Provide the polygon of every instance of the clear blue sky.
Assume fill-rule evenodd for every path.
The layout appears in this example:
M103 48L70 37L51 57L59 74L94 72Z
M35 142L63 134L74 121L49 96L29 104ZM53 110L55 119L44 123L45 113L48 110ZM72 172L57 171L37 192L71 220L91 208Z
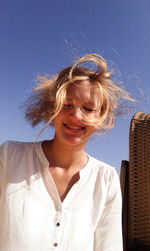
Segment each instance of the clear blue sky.
M57 73L61 68L70 64L76 56L80 56L86 53L99 53L107 59L114 68L117 74L115 78L123 83L127 89L139 101L129 115L117 118L115 128L106 135L102 136L95 135L94 139L89 141L86 149L93 156L116 167L119 173L121 159L128 159L128 142L130 121L134 113L138 111L146 112L150 112L150 90L149 86L150 72L150 0L144 0L53 0L0 0L0 119L0 143L6 140L33 141L41 129L43 125L33 129L24 119L23 111L19 108L22 103L29 95L34 84L34 80L38 74ZM53 133L53 129L49 128L42 135L39 140L52 137Z

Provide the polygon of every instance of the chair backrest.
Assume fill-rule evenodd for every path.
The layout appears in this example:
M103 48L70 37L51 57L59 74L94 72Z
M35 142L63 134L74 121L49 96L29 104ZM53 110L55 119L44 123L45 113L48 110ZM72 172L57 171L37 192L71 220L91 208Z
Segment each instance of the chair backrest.
M129 146L129 182L128 205L128 243L129 247L134 247L140 243L143 244L148 245L150 251L150 114L146 114L141 112L138 112L133 116L130 127Z
M129 185L129 161L125 160L122 160L121 166L120 179L121 188L122 194L122 223L123 241L123 250L126 251L127 251L127 246L128 224L128 203Z

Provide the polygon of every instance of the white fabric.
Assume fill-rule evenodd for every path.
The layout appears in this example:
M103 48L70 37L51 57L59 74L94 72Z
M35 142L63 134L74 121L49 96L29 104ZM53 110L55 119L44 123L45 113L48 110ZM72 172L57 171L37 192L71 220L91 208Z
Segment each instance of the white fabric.
M32 148L33 143L29 143L13 142L9 141L4 143L0 149L1 177L2 175L1 184L0 211L0 251L93 251L122 251L121 214L121 196L119 178L114 168L89 156L89 160L86 166L80 172L80 180L76 183L73 186L62 203L58 194L57 189L49 171L49 164L42 150L41 142L35 143L34 148Z

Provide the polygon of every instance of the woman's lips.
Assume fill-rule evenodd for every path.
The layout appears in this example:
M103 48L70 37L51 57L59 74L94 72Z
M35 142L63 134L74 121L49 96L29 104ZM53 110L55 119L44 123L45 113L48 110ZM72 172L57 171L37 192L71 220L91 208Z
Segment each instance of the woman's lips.
M82 130L86 129L85 128L84 126L76 125L69 125L64 123L64 125L67 129L79 131Z

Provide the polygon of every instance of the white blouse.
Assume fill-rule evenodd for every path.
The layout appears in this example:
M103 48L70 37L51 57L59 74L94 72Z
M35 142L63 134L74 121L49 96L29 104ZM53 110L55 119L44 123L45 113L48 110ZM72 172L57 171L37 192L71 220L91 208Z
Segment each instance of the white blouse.
M63 202L61 202L57 189L49 170L49 164L42 150L41 142L35 143L33 148L33 143L25 143L9 141L0 146L0 163L1 167L0 172L1 177L0 184L0 251L94 251L122 251L121 200L120 184L118 175L114 168L89 156L89 160L85 167L80 172L80 180L73 185Z

